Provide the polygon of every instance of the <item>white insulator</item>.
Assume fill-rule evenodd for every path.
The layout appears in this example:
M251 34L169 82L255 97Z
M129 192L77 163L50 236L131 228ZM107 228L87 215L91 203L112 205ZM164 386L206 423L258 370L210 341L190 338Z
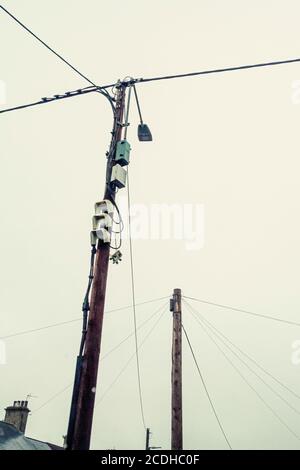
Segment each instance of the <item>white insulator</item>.
M109 231L104 228L99 228L101 229L96 230L96 232L95 232L98 239L103 241L103 243L110 243L111 239L111 235Z
M110 200L106 199L105 200L98 202L95 203L95 215L99 215L102 213L106 213L110 215L113 215L114 211L114 206L112 202Z
M111 216L105 213L104 213L97 215L93 216L92 222L93 228L93 230L97 230L103 228L107 229L111 229L113 225L113 220Z

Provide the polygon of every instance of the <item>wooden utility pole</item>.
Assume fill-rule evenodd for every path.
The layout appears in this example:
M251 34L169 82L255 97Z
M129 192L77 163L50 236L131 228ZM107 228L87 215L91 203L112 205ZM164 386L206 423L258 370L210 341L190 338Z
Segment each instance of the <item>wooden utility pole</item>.
M110 244L99 240L95 260L94 277L91 294L90 309L86 334L84 352L80 366L78 390L75 402L73 414L73 426L71 426L71 434L68 439L68 450L88 450L90 446L90 442L94 409L101 341L105 301L107 279L110 250ZM116 148L116 144L122 137L122 126L125 102L126 88L126 84L121 83L117 88L117 93L111 144L107 162L105 191L104 192L104 199L114 200L115 196L115 188L110 185L112 170L114 163Z
M150 450L150 428L146 428L146 450Z
M172 349L172 374L171 378L172 382L172 396L171 405L172 421L171 450L182 450L183 446L182 427L182 338L181 307L181 289L174 289L173 293L173 297L171 300L171 310L173 313L173 326Z

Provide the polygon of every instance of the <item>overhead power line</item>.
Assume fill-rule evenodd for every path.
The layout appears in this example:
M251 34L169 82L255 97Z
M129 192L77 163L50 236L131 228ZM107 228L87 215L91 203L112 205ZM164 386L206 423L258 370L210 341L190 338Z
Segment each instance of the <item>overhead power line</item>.
M129 339L134 335L136 335L136 331L140 330L141 329L153 318L160 312L163 310L163 314L165 313L166 309L166 308L168 304L164 304L158 308L153 314L140 324L136 326L136 328L120 342L100 358L100 361L104 360L109 355L116 350Z
M78 317L78 318L71 320L56 323L37 328L27 330L15 333L0 337L0 340L2 340L10 338L24 335L37 332L39 331L46 330L52 328L69 324L76 322L77 322L82 319L82 317Z
M146 431L145 417L144 413L142 392L140 367L138 342L137 331L136 305L135 300L135 286L134 271L133 250L132 243L131 224L131 220L130 207L131 209L130 195L129 174L127 169L127 186L128 208L128 225L129 237L130 259L131 282L132 294L133 314L134 320L135 342L136 359L137 373L138 383L139 395L141 414L143 425ZM129 108L129 102L128 105Z
M251 311L239 308L226 305L201 299L198 299L193 297L183 296L186 299L188 299L199 302L201 303L210 305L229 310L238 312L250 315L275 321L291 325L300 326L300 323L276 317L263 314L261 314Z
M132 83L144 83L154 81L168 80L173 79L190 77L202 75L212 74L251 69L256 68L260 68L300 62L300 58L295 58L291 59L287 59L275 61L271 61L260 63L250 64L220 68L179 74L160 76L145 78L133 79ZM73 65L38 36L28 27L9 11L0 4L0 8L23 28L39 42L56 56L75 72L89 83L92 85L96 86L94 82L85 75L77 68L73 66Z
M15 21L24 29L38 41L56 56L75 72L89 83L94 86L96 86L94 82L90 80L87 76L80 72L78 68L75 67L67 60L61 55L57 52L39 37L29 28L24 24L9 11L1 5L0 4L0 8Z
M222 337L245 357L259 368L263 372L271 378L276 382L283 388L291 394L298 399L300 399L300 395L298 394L285 384L277 378L274 375L261 365L252 357L238 346L231 340L225 335L214 325L198 312L185 300L184 301L190 310L200 316L204 322L205 322Z
M125 371L129 365L136 356L136 350L130 357L121 370L110 385L107 388L96 403L96 406L99 405L107 394ZM141 343L138 346L139 351L150 336L166 312L167 310L167 306L169 305L166 305L163 311L152 327L143 339Z
M56 323L44 326L15 333L0 337L0 340L2 340L10 338L28 334L56 327L61 326L72 323L82 320L82 316L81 316L71 320ZM155 299L138 303L135 303L136 307L139 306L151 303L169 298L169 296L164 296L166 297L162 297ZM124 310L131 308L132 308L132 304L127 306L109 310L105 313L111 313Z
M267 401L263 397L248 380L239 369L233 362L225 351L221 347L203 324L202 323L202 328L206 333L211 340L227 361L242 379L255 394L259 399L269 410L286 429L287 429L299 442L300 438L296 432L294 432L292 428L284 421Z
M230 345L226 343L222 337L222 335L215 331L219 330L213 331L215 330L208 321L197 311L197 316L193 313L194 309L186 302L185 302L194 318L200 325L201 327L203 323L206 327L210 329L219 340L246 368L253 374L278 398L284 403L292 410L296 413L300 415L300 411L296 408L287 400L279 393L265 380L234 350Z
M87 94L92 92L96 92L98 88L92 87L86 87L88 88L84 88L73 91L67 92L63 94L58 94L51 97L49 97L41 98L41 100L13 107L0 110L0 113L5 113L18 110L25 109L30 107L34 107L40 105L47 104L51 102L69 98L76 96L79 96Z
M16 107L1 111L2 112L6 112L18 110L47 103L55 100L67 98L80 94L84 94L92 92L97 92L101 94L106 97L109 101L111 106L114 114L115 110L113 100L107 90L108 86L102 87L97 85L68 61L62 55L58 53L51 47L39 37L29 28L25 25L9 11L0 4L0 8L15 21L39 42L44 46L56 56L77 74L85 80L95 88L88 91L78 90L78 92L70 94L68 93L64 96L57 95L53 98L48 99L48 98L29 104L17 106Z
M45 407L50 403L56 398L59 396L60 396L65 392L72 386L73 382L70 383L62 389L50 397L47 401L43 403L37 408L32 411L31 414L34 414Z
M57 392L46 401L42 404L36 409L31 412L35 413L46 406L56 398L61 395L73 385L73 381L67 385L62 389ZM133 331L122 340L116 345L113 347L106 353L100 358L100 363L101 362L118 349L130 338L134 335L135 332ZM153 318L163 309L163 313L165 313L168 304L165 304L158 309L148 318L137 327L138 330L141 329ZM156 321L155 326L151 328L149 332L146 336L144 340L144 342L149 335L150 335L157 323ZM161 316L160 315L158 322L161 318Z
M202 373L201 371L197 360L192 346L189 337L183 324L182 325L183 330L194 361L200 377L202 383L206 394L209 401L214 414L221 431L227 443L228 447L232 450L232 447L230 443L223 427L220 420L207 387Z
M300 62L300 58L296 58L290 59L285 60L275 61L245 65L235 66L223 68L213 69L187 73L171 75L161 76L148 78L144 78L136 79L135 83L143 83L155 81L167 80L179 78L183 78L204 75L222 73L234 71L245 70L250 69L267 67L279 65L295 63Z
M175 75L170 75L147 78L143 78L131 79L130 81L126 81L126 85L131 85L145 83L153 81L158 81L174 79L179 78L185 78L204 75L222 73L226 72L250 69L259 68L278 65L288 64L300 62L300 58L296 58L294 59L290 59L278 61L261 63L231 67L214 69ZM35 102L17 106L11 108L0 110L0 113L4 113L18 110L23 109L53 101L57 99L61 99L73 96L76 96L75 92L73 95L56 98L49 98L45 101L42 100ZM93 84L95 88L90 90L84 93L97 92L103 90L103 91L113 87L117 85L117 82L109 85L104 85L98 86ZM109 100L111 96L107 93L103 93Z

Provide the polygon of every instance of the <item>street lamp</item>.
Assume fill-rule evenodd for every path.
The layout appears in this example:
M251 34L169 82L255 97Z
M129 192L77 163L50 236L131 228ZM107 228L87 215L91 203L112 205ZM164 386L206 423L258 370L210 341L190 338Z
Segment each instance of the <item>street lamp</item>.
M152 135L150 130L147 124L144 124L141 120L141 122L138 126L138 137L139 141L152 141Z
M133 83L133 87L139 115L140 119L140 123L138 126L138 137L139 141L145 142L148 141L152 141L152 135L148 125L143 122L141 111L139 102L135 85Z

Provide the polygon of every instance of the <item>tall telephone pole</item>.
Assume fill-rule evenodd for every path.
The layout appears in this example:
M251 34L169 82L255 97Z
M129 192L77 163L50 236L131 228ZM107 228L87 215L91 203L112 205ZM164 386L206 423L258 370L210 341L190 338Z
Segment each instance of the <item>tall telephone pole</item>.
M172 423L171 424L171 450L182 450L183 446L182 427L182 338L181 307L181 289L174 289L172 298L170 304L170 308L173 313L173 325L172 348L172 372L171 379L172 383L171 416Z
M68 433L67 446L68 450L88 450L90 446L90 442L94 409L102 331L105 301L107 279L110 250L110 244L99 239L95 259L94 275L91 293L90 309L85 339L84 353L77 361L77 366L76 377L74 387ZM114 122L110 147L108 155L106 173L106 181L104 195L104 199L114 201L115 197L115 187L110 185L112 170L114 163L116 148L116 143L122 139L123 118L125 102L126 88L126 84L120 83L117 88L116 103L114 117Z

